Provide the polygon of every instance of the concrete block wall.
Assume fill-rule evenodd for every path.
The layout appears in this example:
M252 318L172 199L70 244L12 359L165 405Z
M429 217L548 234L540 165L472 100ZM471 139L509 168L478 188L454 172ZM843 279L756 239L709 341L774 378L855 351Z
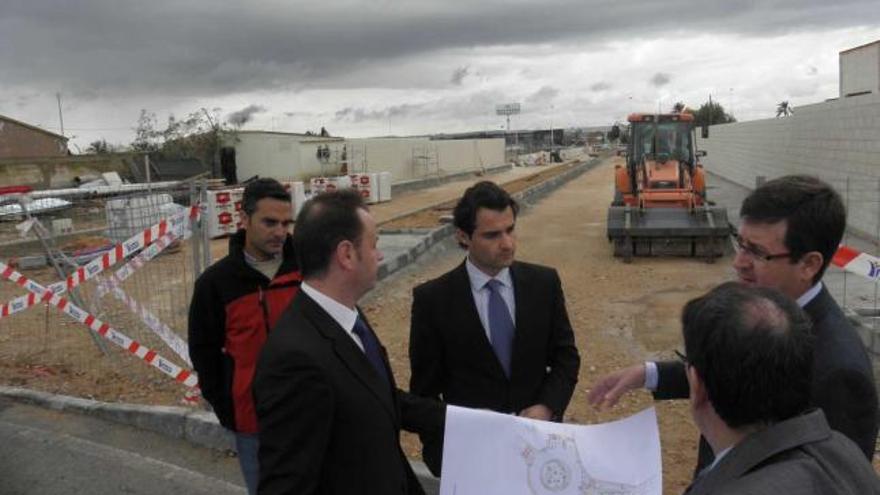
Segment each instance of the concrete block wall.
M770 179L784 175L798 173L815 175L832 184L846 199L849 211L849 227L856 231L875 238L880 230L880 101L880 94L875 93L794 108L795 114L787 117L711 126L709 139L697 139L698 148L707 151L708 155L703 161L707 170L749 188L754 188L758 175Z
M0 185L26 185L38 189L74 187L74 177L93 177L105 172L115 171L125 178L130 177L130 162L142 163L143 158L133 154L115 154L68 156L53 158L18 159L0 159Z

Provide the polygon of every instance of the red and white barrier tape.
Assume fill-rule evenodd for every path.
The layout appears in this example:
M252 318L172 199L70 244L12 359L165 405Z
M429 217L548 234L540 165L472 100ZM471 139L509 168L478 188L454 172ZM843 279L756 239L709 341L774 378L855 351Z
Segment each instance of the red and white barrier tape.
M53 293L38 283L25 277L4 262L0 261L0 277L11 281L33 293L42 301L54 306L66 314L115 344L133 354L162 372L189 387L195 387L197 383L197 378L195 374L162 357L155 352L123 334L77 306L65 298Z
M153 243L154 239L160 238L170 231L187 231L186 219L191 218L196 219L200 213L200 209L197 205L169 217L120 243L100 257L79 268L65 280L50 284L47 289L56 294L62 294L99 274L122 259L143 248ZM0 307L0 318L6 317L29 308L40 302L32 293L11 300Z
M192 232L190 228L184 224L179 227L174 228L158 239L148 247L140 252L127 263L118 269L111 277L120 283L127 279L136 271L158 255L175 241L180 238L186 239L190 237ZM99 288L98 296L100 297L104 295Z
M192 364L189 356L188 345L182 338L143 305L139 304L137 301L126 294L116 281L112 279L98 281L105 288L105 290L111 292L118 300L124 304L155 334L191 368Z
M191 405L196 405L199 401L201 397L201 393L200 389L197 385L196 387L190 388L185 391L184 396L182 400L184 404Z
M155 334L191 368L192 364L189 356L188 345L182 338L143 305L126 293L121 286L122 282L128 278L148 262L158 255L180 237L186 238L191 233L191 229L183 228L181 232L177 232L182 229L173 229L165 234L106 279L98 277L97 296L99 299L111 291L116 298L124 304Z
M880 258L864 253L845 245L840 245L832 260L832 264L850 272L876 282L880 279Z

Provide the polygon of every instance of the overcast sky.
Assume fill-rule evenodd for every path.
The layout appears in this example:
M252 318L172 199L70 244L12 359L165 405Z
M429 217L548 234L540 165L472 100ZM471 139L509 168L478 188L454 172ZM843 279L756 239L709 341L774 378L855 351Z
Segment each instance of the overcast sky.
M298 132L326 127L332 134L353 137L500 129L505 119L494 114L497 103L520 102L522 114L511 119L514 128L608 125L634 111L668 110L677 100L697 107L711 96L742 121L773 117L777 103L787 99L794 107L838 96L838 52L880 39L880 11L877 1L779 0L628 1L582 0L408 0L282 1L150 0L0 0L0 114L59 132L56 92L62 95L65 132L81 149L100 137L117 144L130 143L141 108L156 113L161 123L171 114L180 117L204 107L245 123L243 128Z

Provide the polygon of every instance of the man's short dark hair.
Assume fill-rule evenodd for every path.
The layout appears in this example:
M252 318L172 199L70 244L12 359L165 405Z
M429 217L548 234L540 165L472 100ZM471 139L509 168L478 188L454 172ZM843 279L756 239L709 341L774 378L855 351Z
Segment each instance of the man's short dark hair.
M471 236L475 229L477 212L479 208L485 208L501 212L511 206L515 218L519 210L519 204L501 187L490 181L481 181L468 188L455 207L453 213L454 226Z
M269 198L278 200L290 203L292 200L289 192L277 180L270 178L259 178L250 183L245 187L242 198L242 211L248 215L253 215L256 210L258 201L262 199Z
M352 189L344 189L336 191L319 194L305 203L296 220L293 237L294 250L297 255L301 272L304 278L323 275L328 268L331 257L339 243L346 240L358 245L364 228L357 210L367 208L361 195Z
M778 422L800 414L809 408L813 365L813 339L810 320L795 302L773 288L750 288L735 282L728 282L687 303L682 312L683 333L688 365L693 366L705 385L709 400L720 417L731 428L754 424Z
M743 220L760 223L776 223L783 220L787 222L784 244L791 253L790 262L795 263L808 253L815 250L823 255L823 265L813 279L813 284L820 280L838 247L843 236L846 225L846 210L840 195L828 184L815 177L803 175L788 175L769 181L754 190L743 202L740 213Z

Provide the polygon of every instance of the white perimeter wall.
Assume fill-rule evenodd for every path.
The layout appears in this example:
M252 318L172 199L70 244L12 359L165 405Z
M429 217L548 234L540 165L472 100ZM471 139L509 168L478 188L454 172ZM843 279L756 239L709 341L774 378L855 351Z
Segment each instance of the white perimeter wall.
M355 160L352 164L353 170L358 171L362 170L361 166L365 161L367 170L371 172L388 171L392 173L393 183L472 170L476 171L486 167L501 165L505 164L504 139L442 140L430 140L426 138L390 138L388 139L355 139L347 140L354 152Z
M505 164L504 139L446 140L432 141L426 138L387 138L322 140L311 137L265 133L242 133L236 146L237 177L241 180L257 175L282 179L307 180L312 177L323 175L337 175L341 172L342 152L344 145L348 172L391 172L393 183L472 170L476 171L486 167L496 166ZM331 158L323 164L316 158L318 146L327 146Z
M847 199L850 227L872 236L877 235L880 215L880 95L875 93L795 108L795 114L789 117L711 126L709 140L698 139L698 147L707 151L709 155L702 160L708 171L750 188L754 188L758 175L769 179L794 173L815 175L831 183Z
M239 180L244 180L257 175L264 177L275 177L289 170L295 170L299 164L299 140L291 136L280 134L258 133L240 133L234 146L236 151L236 172Z

